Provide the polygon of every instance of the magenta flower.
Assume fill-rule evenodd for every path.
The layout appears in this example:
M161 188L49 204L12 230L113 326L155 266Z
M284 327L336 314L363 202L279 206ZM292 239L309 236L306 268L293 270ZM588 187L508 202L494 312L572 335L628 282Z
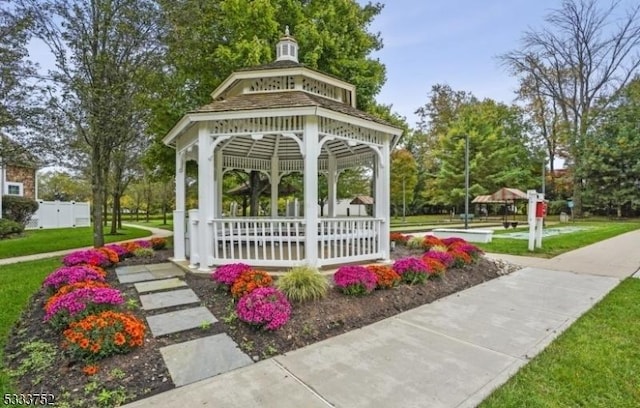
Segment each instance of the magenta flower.
M67 266L72 266L82 264L86 264L103 267L109 266L110 262L107 256L103 253L95 249L90 249L86 250L81 250L72 252L67 255L63 258L63 263Z
M462 242L462 243L466 243L467 242L463 239L458 237L448 237L450 238L445 238L441 239L442 243L446 246L449 246L455 243Z
M333 277L335 285L346 294L355 295L362 295L370 293L374 290L377 285L377 278L375 274L365 267L356 265L354 266L341 266L336 272Z
M80 265L59 268L45 278L43 285L49 289L56 290L65 285L89 280L100 281L105 281L104 277L97 271L89 267Z
M449 267L453 264L454 260L454 257L450 254L446 252L436 251L430 251L432 250L428 251L424 254L423 258L427 258L434 259L442 263L445 267Z
M419 259L415 258L402 258L404 259L397 260L392 267L395 272L399 274L404 282L410 284L422 283L425 282L429 274L429 269L427 265Z
M86 311L93 311L106 309L111 306L123 304L123 298L122 294L119 290L111 288L84 288L72 291L62 296L52 303L47 306L44 320L49 321L53 319L60 323L67 319L81 315Z
M139 246L139 247L144 248L150 248L152 247L152 243L150 241L146 240L137 240L133 242Z
M123 257L127 255L129 253L128 252L125 248L120 245L116 244L108 244L110 245L106 245L105 248L112 250L117 253L119 257Z
M239 319L250 324L262 327L268 330L276 330L285 325L289 320L291 313L291 306L285 295L277 289L272 287L264 287L256 289L242 297L237 304L236 311Z
M251 270L252 268L251 266L241 263L236 263L219 266L212 274L212 279L219 284L231 286L243 272Z

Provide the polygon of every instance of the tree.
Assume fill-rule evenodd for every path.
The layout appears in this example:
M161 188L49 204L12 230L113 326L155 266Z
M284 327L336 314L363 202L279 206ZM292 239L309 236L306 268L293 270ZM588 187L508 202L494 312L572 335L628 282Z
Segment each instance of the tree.
M72 175L70 173L62 171L50 171L40 175L38 179L38 198L47 201L52 201L56 200L63 201L72 201L81 202L88 201L90 197L89 190L89 183L80 177Z
M168 23L166 69L157 77L153 88L158 96L152 105L154 119L151 124L151 130L158 138L149 152L151 162L160 163L174 174L175 153L161 144L161 139L185 112L210 102L210 93L229 75L236 69L272 62L275 45L288 25L300 45L299 61L310 67L338 77L356 85L358 106L362 109L370 108L385 79L385 69L380 61L371 57L371 53L382 48L381 35L369 33L369 25L382 9L382 3L361 4L352 0L257 0L222 0L214 2L204 2L193 0L174 1L159 0Z
M554 100L558 107L562 119L567 128L568 135L567 142L574 179L573 197L576 215L580 215L582 211L582 196L585 158L592 147L589 132L610 103L629 81L640 65L640 53L636 52L640 43L640 4L633 5L621 19L617 15L620 2L616 1L603 8L598 0L563 0L561 7L551 12L546 18L547 26L537 31L531 30L525 33L521 49L504 54L500 58L517 75L531 77L537 82L541 94Z
M92 192L93 244L98 247L104 244L103 230L104 206L112 151L120 149L129 138L131 129L130 102L146 89L149 73L163 65L158 61L161 40L163 36L159 10L154 0L50 0L46 1L18 0L21 9L34 18L36 36L47 44L56 62L56 69L51 74L53 90L49 105L69 123L72 132L61 135L64 140L74 139L85 145L89 153Z
M586 187L584 192L585 204L590 204L596 209L608 208L615 209L618 217L622 217L624 208L628 210L640 208L640 121L640 76L626 86L596 127L592 140L592 145L585 157L585 176L587 180Z
M403 208L403 217L405 214L407 201L411 201L412 195L418 180L417 165L413 155L407 149L396 149L391 153L390 198L396 217L398 214L399 208Z
M433 204L440 204L461 206L464 202L465 192L464 184L465 164L465 138L469 137L469 157L470 195L486 194L494 192L503 187L513 187L525 190L540 183L537 176L541 163L533 151L528 146L527 127L519 108L498 103L489 98L480 102L474 101L460 108L456 118L450 123L448 132L440 141L435 153L439 160L439 170L433 181L431 200Z

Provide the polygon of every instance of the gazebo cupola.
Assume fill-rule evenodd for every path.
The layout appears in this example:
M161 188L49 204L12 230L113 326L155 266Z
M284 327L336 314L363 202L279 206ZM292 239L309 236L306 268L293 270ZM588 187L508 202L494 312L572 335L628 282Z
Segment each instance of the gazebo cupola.
M298 44L296 40L290 36L288 25L285 30L285 36L281 38L276 47L277 61L289 60L290 61L298 62Z
M176 210L174 214L174 257L176 261L189 260L190 266L205 270L213 266L234 262L241 262L261 266L290 266L304 264L319 266L389 258L389 183L390 151L403 131L355 107L356 91L354 86L339 79L311 69L298 62L299 51L297 42L289 33L288 28L276 46L277 59L270 64L238 70L232 74L212 92L212 102L186 114L163 139L166 144L176 149ZM271 186L270 216L266 217L233 217L223 211L222 205L224 173L232 170L259 171L268 176ZM337 184L341 170L362 166L371 167L374 180L375 201L373 217L336 217L335 211ZM304 185L302 217L286 217L278 213L278 186L282 177L295 171L302 174ZM198 208L185 213L185 163L188 159L198 162ZM320 218L318 208L318 177L320 173L326 174L328 193L328 215Z

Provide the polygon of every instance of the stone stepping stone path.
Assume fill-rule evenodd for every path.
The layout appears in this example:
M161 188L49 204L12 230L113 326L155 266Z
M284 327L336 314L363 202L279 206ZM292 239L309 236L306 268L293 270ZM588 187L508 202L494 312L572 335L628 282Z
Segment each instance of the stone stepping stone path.
M158 337L193 329L218 322L217 318L205 307L198 305L202 302L182 278L186 273L179 267L170 263L129 266L116 268L116 273L119 281L124 284L132 284L139 295L143 310L153 312L172 307L194 305L189 308L145 316L153 337ZM240 350L236 343L225 332L215 335L162 347L160 351L174 383L178 387L230 371L253 363L252 359Z
M243 353L232 339L225 333L215 335L164 347L160 349L162 355L175 385L179 387L245 366L253 363L250 357Z
M152 333L156 337L200 327L212 324L218 321L212 313L205 307L197 307L145 317L146 318Z
M147 282L135 283L134 286L137 292L139 293L154 292L169 289L173 289L181 287L186 287L187 285L183 280L176 278L169 278L171 279L155 280Z
M196 303L200 303L200 300L192 289L181 289L166 292L154 293L150 294L140 295L140 299L143 309L148 311L153 310Z

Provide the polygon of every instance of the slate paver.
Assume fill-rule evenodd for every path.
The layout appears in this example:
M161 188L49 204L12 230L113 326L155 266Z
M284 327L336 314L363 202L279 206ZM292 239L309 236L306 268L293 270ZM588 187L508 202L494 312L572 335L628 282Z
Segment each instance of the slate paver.
M159 279L163 279L173 277L181 277L185 276L185 272L182 270L178 268L174 269L156 270L154 270L149 272L154 278Z
M134 286L137 292L140 293L152 292L157 291L187 286L187 285L184 281L177 278L171 278L169 279L157 280L145 282L137 283Z
M212 324L218 321L212 313L205 307L198 307L188 309L160 314L146 317L148 323L152 333L156 337L199 327L205 324Z
M178 387L252 364L252 360L238 348L235 342L225 333L215 335L160 348L160 351L174 383Z
M162 270L162 271L167 270L174 270L177 272L182 270L181 268L172 263L161 263L159 264L152 264L146 265L147 270L151 271Z
M141 295L140 298L141 303L144 310L152 310L195 303L201 302L193 290L189 289L181 289L179 290Z
M122 275L118 275L118 280L124 284L129 283L133 283L146 281L158 279L148 271L144 272L140 272Z
M130 266L116 267L116 272L118 276L137 273L144 272L148 271L146 265L132 265L134 266Z

